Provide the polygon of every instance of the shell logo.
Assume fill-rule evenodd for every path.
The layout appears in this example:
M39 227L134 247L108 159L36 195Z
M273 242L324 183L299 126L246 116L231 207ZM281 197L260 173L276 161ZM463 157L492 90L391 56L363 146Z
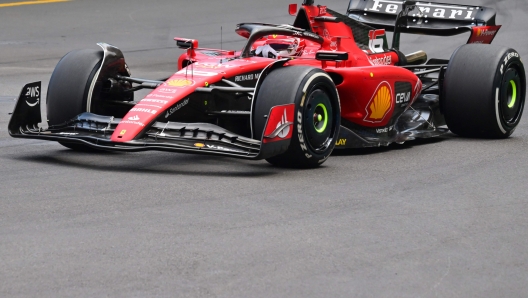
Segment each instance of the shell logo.
M177 87L185 87L194 85L194 81L193 80L183 79L174 79L166 82L166 83L168 86Z
M393 104L392 91L391 87L388 82L384 81L379 85L374 94L372 98L366 107L367 115L364 120L365 121L375 123L379 123L383 121L387 114L391 109Z

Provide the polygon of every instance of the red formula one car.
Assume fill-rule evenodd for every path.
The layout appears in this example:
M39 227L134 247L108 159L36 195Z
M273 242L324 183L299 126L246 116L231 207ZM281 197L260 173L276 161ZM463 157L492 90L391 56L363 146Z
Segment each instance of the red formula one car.
M442 135L450 130L463 137L504 138L510 136L520 121L526 97L526 76L519 54L513 49L489 45L501 27L495 24L495 11L489 8L413 1L383 0L351 0L346 14L341 14L307 0L299 7L290 4L290 13L296 16L293 25L278 25L259 23L240 23L235 31L248 40L240 52L199 48L197 39L175 38L177 46L187 50L178 60L178 71L163 81L132 78L121 51L112 45L100 43L101 50L79 50L70 52L60 60L52 75L47 95L47 129L40 127L40 82L24 86L9 124L9 133L14 137L51 140L73 149L128 151L157 150L220 155L249 159L265 159L274 165L292 167L315 167L323 163L335 148L371 147ZM401 32L448 36L465 32L472 33L468 43L458 48L449 60L430 59L421 51L406 55L399 50ZM139 101L134 99L134 91L147 88L154 90ZM394 32L391 47L387 41L385 29Z

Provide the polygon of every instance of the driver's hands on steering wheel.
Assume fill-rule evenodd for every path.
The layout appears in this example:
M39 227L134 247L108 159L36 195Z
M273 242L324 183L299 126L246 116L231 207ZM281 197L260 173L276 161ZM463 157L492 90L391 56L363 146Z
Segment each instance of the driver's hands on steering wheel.
M265 44L267 45L258 46L255 51L255 55L268 58L272 58L276 59L279 55L276 50L272 48L269 44Z

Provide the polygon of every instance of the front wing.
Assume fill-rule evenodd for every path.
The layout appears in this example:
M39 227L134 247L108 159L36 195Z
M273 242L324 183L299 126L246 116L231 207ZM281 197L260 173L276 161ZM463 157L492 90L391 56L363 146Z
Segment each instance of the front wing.
M285 128L280 126L267 136L262 136L265 142L235 134L216 125L207 123L152 122L135 140L124 142L115 142L110 139L121 119L89 113L83 113L61 125L54 125L44 130L40 125L41 120L40 105L40 82L25 85L18 99L8 126L9 133L12 137L38 139L56 141L63 143L80 144L95 149L111 151L126 151L131 152L152 150L215 155L257 160L271 157L287 151L291 138L278 139L276 130ZM273 119L274 113L284 113L280 106L271 109L269 119ZM268 127L266 123L266 131L271 131Z

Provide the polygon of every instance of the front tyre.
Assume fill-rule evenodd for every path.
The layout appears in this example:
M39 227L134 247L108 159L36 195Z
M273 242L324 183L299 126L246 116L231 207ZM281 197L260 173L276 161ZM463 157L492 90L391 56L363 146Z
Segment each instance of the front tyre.
M84 49L71 51L60 60L54 70L50 79L47 95L47 113L49 125L55 125L62 124L80 114L84 112L91 111L92 103L89 99L94 92L94 80L103 60L103 51L99 50Z
M89 99L94 90L94 80L103 60L103 51L99 50L83 49L85 50L74 50L65 55L58 63L53 72L49 83L46 101L48 122L50 126L63 124L81 113L92 110L92 103ZM64 142L58 142L62 145L73 150L80 151L98 151L87 146L80 144Z
M266 159L270 163L279 167L302 168L315 168L325 162L333 151L339 133L340 121L340 107L338 93L332 80L323 70L309 67L291 66L272 71L265 79L260 89L255 108L258 113L269 113L270 100L275 105L285 104L293 101L295 105L295 115L293 123L293 136L287 151L279 155Z
M493 45L485 45L471 44L460 47L452 56L446 72L444 84L444 94L442 98L442 107L448 127L453 133L466 137L497 138L505 138L511 135L519 123L523 112L526 94L526 79L525 70L519 54L515 50Z

